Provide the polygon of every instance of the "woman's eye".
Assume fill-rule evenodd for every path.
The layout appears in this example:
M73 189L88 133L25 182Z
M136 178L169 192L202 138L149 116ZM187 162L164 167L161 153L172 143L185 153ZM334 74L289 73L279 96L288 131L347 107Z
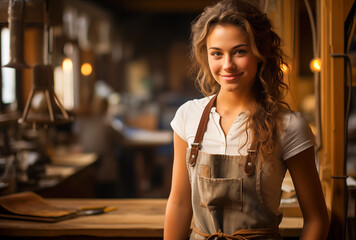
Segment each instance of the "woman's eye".
M216 57L220 57L222 54L219 52L213 52L212 51L211 56Z
M242 49L240 49L236 51L235 54L241 55L246 53L246 50Z

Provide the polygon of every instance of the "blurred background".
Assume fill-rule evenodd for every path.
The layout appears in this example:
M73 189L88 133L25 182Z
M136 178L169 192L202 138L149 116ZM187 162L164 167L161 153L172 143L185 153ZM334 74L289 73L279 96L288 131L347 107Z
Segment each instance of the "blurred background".
M45 197L102 197L106 198L127 197L168 197L173 159L172 132L169 124L179 106L189 99L203 97L195 88L194 77L190 74L189 41L191 23L205 7L213 2L209 0L103 0L99 1L81 0L42 0L14 1L0 0L1 55L0 134L1 194L30 190L38 193ZM256 2L273 20L276 30L284 41L284 48L290 59L290 70L286 69L287 81L291 82L291 91L286 100L294 110L301 110L318 138L319 119L316 114L318 87L320 61L312 64L312 60L320 58L320 1L310 1L310 5L303 1L261 0ZM350 173L356 168L355 160L349 160ZM355 159L355 148L350 147L350 159ZM350 136L350 143L355 142L355 131Z

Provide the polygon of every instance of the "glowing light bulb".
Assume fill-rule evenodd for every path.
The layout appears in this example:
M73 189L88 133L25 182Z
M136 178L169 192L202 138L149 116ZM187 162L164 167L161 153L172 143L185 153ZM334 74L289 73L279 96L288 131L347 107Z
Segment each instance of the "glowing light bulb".
M62 63L62 67L64 71L71 71L73 68L73 64L71 59L67 58L65 59L64 59Z
M288 68L286 64L283 63L283 65L282 63L280 67L283 72L283 73L287 73L288 72Z
M321 59L319 58L313 58L310 63L310 68L312 72L320 72L321 68Z
M92 72L92 67L90 63L84 63L83 65L82 63L81 70L82 75L87 76L91 74Z

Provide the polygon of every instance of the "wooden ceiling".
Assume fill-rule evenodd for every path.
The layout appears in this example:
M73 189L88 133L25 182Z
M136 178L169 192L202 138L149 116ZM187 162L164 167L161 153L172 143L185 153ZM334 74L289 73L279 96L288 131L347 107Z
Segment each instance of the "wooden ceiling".
M163 12L167 13L172 12L199 12L212 3L218 1L208 0L101 0L94 2L100 4L104 7L113 11L120 12Z

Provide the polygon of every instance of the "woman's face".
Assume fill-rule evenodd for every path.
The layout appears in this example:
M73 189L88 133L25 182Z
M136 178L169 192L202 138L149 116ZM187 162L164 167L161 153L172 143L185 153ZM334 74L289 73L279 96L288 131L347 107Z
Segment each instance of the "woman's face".
M213 28L207 38L208 61L210 70L213 77L221 86L220 91L235 92L242 92L249 91L250 92L256 77L258 60L252 51L250 43L244 33L239 27L232 25L215 25Z

